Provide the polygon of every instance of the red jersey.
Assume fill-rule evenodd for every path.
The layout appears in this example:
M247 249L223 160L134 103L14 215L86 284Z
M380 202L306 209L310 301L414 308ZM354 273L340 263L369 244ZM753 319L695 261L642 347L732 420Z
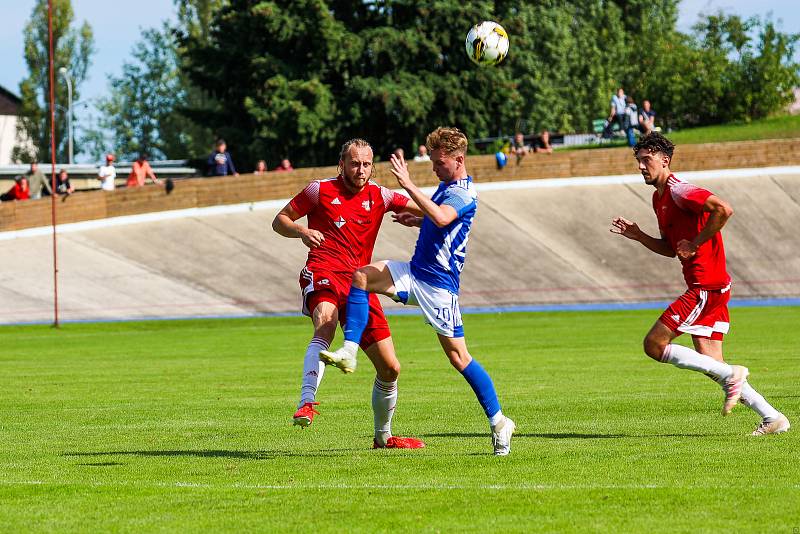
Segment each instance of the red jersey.
M335 178L313 181L302 191L291 200L290 205L300 216L308 215L308 228L320 231L325 238L321 246L309 250L306 266L313 271L316 267L331 272L351 274L358 268L370 263L377 235L385 213L390 211L398 212L405 208L410 199L370 181L360 192L354 194L347 189L341 176Z
M655 190L652 201L661 233L668 241L673 250L677 250L677 243L682 240L692 241L705 226L710 214L703 210L704 203L712 193L706 190L678 179L673 175L669 176L666 188L661 196ZM695 255L686 260L681 260L684 278L689 288L699 288L707 290L717 290L725 288L731 281L726 269L726 263L722 235L718 231L714 236L699 247Z

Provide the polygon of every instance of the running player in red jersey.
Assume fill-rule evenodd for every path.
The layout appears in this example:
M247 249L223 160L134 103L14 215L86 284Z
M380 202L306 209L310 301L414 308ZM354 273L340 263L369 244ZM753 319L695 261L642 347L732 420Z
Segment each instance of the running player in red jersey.
M620 217L613 219L611 231L641 243L651 251L669 257L679 256L688 290L666 309L644 339L644 350L652 359L706 374L721 385L725 393L722 414L727 416L739 400L758 414L762 420L751 435L757 436L786 432L790 426L788 419L773 407L747 383L748 370L744 367L725 363L723 359L722 339L729 329L728 302L730 298L731 279L727 272L721 229L734 212L726 202L709 191L679 180L669 169L675 145L655 131L641 139L633 148L644 182L656 188L652 200L660 231L660 238L650 236L642 231L637 224ZM670 342L683 333L691 334L695 350Z
M422 214L416 205L407 198L371 181L373 154L370 144L362 139L353 139L344 144L340 154L339 175L334 178L313 181L289 202L273 220L273 229L282 236L300 239L309 249L308 259L300 274L300 284L303 300L303 313L311 317L315 332L305 354L300 404L293 418L294 424L303 427L310 425L317 412L316 393L326 365L319 360L319 351L329 347L335 335L337 323L345 324L347 299L353 274L356 269L371 262L374 245L385 212ZM376 294L370 297L369 322L360 345L377 369L372 398L375 429L374 448L422 448L425 444L419 439L395 437L391 435L391 422L397 398L397 380L400 369L388 325ZM296 223L302 216L307 216L308 228Z

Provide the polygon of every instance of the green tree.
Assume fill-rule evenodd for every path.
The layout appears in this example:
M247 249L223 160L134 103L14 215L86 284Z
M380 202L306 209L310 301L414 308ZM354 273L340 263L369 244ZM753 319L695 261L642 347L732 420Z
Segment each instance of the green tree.
M492 2L367 2L309 0L265 2L233 0L214 15L207 43L189 34L182 35L186 61L192 81L221 103L225 111L208 112L199 118L228 140L232 150L249 161L264 157L273 162L286 155L301 164L329 164L338 155L338 145L348 137L363 136L375 143L377 156L388 154L395 146L409 147L437 124L453 124L463 128L471 137L492 136L514 122L513 91L509 68L482 69L470 64L464 52L464 37L469 27L455 27L453 20L481 20L492 17Z
M37 0L29 20L24 29L24 56L30 74L20 83L21 103L17 134L21 142L13 150L12 159L24 162L50 160L49 87L49 48L47 0ZM80 99L80 87L85 80L93 51L93 35L90 26L85 21L79 28L73 27L74 15L70 0L53 0L53 20L54 66L56 70L55 97L56 107L56 161L66 161L68 140L67 122L68 94L66 84L57 71L62 67L66 67L72 80L72 98L74 103ZM79 153L80 141L74 138L74 152ZM77 122L73 119L73 128Z
M411 148L433 128L444 123L461 127L471 138L508 135L521 126L527 134L545 128L562 132L589 131L593 119L607 115L613 90L621 85L638 102L648 98L658 111L661 124L678 127L752 118L780 110L797 81L797 66L790 62L797 37L782 33L763 21L723 16L706 17L690 36L676 30L678 0L594 0L518 2L507 0L468 2L453 0L390 0L353 2L342 0L230 0L210 8L206 0L188 0L190 17L208 16L207 25L183 25L178 43L183 65L191 83L216 105L187 110L184 115L225 137L238 160L251 161L264 157L272 162L287 155L300 164L330 164L337 154L339 142L360 135L374 143L377 157L385 156L396 146ZM470 63L464 52L464 37L471 23L495 19L509 30L512 46L507 60L496 68L480 68Z
M161 31L153 29L144 31L142 38L132 49L133 61L123 62L121 76L111 78L109 83L110 95L98 101L97 106L100 116L97 122L97 128L90 133L94 143L93 155L98 158L106 151L114 151L122 158L131 159L143 151L158 159L187 157L194 142L191 129L186 129L186 121L181 117L178 107L185 100L187 92L180 74L175 40L170 28L165 26ZM209 144L205 138L202 143Z

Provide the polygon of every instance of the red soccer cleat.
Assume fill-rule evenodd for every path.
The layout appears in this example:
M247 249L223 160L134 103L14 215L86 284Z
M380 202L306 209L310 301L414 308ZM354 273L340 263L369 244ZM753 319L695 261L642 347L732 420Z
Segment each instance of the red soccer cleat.
M317 402L310 402L304 404L296 411L293 417L293 424L304 428L310 426L313 421L314 415L320 415L313 407L320 404Z
M378 444L377 440L373 440L373 449L386 448L413 449L425 448L425 443L421 440L416 438L391 436L387 441L386 445L382 446Z

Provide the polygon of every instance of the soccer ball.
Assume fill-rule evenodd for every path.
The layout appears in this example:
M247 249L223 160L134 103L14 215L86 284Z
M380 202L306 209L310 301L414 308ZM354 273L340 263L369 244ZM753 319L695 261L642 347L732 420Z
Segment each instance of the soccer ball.
M508 53L509 45L508 34L502 26L492 21L483 21L470 29L467 35L465 44L467 54L472 61L479 65L496 65L502 62Z

